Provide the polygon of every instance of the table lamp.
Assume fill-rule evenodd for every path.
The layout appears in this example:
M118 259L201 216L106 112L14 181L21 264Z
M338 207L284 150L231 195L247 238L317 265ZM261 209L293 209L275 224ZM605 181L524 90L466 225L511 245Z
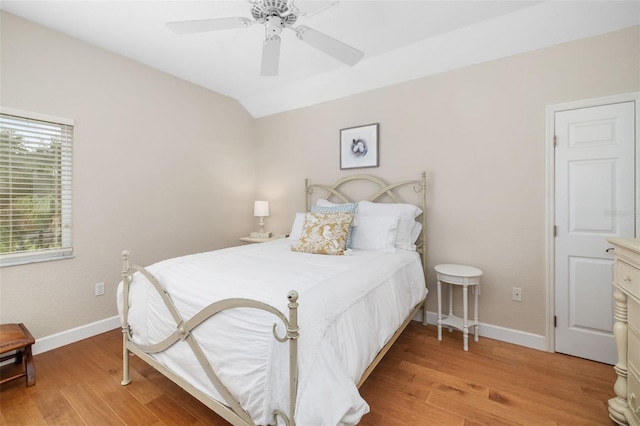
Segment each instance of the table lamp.
M259 232L253 232L249 235L253 238L271 238L271 232L265 232L264 227L264 218L269 216L269 201L254 201L254 216L259 218Z

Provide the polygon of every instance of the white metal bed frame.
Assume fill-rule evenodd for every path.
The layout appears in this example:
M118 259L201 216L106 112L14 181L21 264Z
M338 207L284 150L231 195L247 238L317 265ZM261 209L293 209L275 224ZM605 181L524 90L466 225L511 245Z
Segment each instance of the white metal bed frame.
M295 411L298 377L297 360L299 330L297 321L298 293L293 290L288 293L288 317L270 305L255 300L240 298L225 299L211 304L188 320L184 320L174 305L169 294L164 290L156 278L143 267L130 264L130 253L126 250L122 252L123 266L122 272L123 290L123 376L122 385L128 385L131 381L129 371L129 355L135 354L233 425L255 425L252 419L217 376L191 331L211 317L225 310L239 308L253 308L271 313L285 326L286 334L280 337L276 331L277 323L273 324L274 338L280 342L289 344L289 363L290 381L289 385L290 405L288 413L278 409L273 412L273 423L277 424L278 417L282 419L287 426L295 426ZM128 320L129 302L129 291L132 275L139 271L153 286L161 297L176 322L176 330L163 341L153 345L143 346L133 342ZM393 202L398 203L402 202L394 191L401 187L412 186L414 191L422 196L421 234L416 243L417 251L421 254L423 270L426 280L426 172L422 171L420 180L409 180L388 184L381 179L370 175L352 175L339 180L333 185L310 184L305 178L306 211L310 211L311 199L315 189L326 191L328 201L334 197L343 202L353 202L345 193L342 188L347 183L358 181L372 182L377 188L367 200L372 202L387 197ZM212 384L224 399L226 404L219 402L197 388L155 359L152 354L164 351L180 340L187 341ZM377 365L412 319L422 308L424 325L426 325L426 302L424 300L417 304L389 341L379 352L357 383L358 389Z

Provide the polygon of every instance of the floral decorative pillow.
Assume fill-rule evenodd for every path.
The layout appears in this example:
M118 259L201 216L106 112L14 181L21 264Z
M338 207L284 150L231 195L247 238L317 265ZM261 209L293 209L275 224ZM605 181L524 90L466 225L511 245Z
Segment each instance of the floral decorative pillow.
M339 255L343 255L345 249L347 237L349 233L354 215L353 213L306 213L302 233L298 241L298 244L292 247L293 251L316 254Z
M312 206L311 211L313 213L351 213L355 214L359 203L350 203L338 204L332 203L322 199L319 199L316 205ZM353 230L351 228L347 236L346 249L352 248L352 242L351 244L352 234ZM351 226L356 226L357 224L354 217Z

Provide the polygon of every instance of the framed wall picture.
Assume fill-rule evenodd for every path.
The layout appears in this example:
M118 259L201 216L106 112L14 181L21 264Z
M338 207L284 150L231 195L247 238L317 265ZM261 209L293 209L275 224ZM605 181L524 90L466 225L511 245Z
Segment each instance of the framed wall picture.
M360 126L340 130L340 169L347 169L371 167L379 167L379 142L378 137L379 123Z

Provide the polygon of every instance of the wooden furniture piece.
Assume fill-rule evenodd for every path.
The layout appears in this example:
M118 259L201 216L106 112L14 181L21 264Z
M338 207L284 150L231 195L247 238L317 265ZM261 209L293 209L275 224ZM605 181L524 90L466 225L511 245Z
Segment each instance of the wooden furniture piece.
M618 376L614 386L616 396L608 401L609 417L618 424L640 426L640 240L634 239L611 238L607 240L614 246L614 276L615 322L613 331L618 353L618 362L613 366Z
M248 244L261 243L271 241L276 239L276 237L263 238L245 237L241 237L239 240L241 241L242 245Z
M22 372L0 380L0 384L26 376L26 387L35 385L35 372L31 347L35 342L35 340L23 323L18 324L4 324L0 325L0 356L0 362L15 358L15 365L25 364ZM3 355L9 352L15 352L11 354Z
M295 426L296 403L298 395L298 340L300 331L298 327L298 293L294 291L289 292L287 310L283 312L260 301L244 298L228 298L212 303L185 321L173 303L169 292L164 289L159 280L143 267L129 264L129 253L126 249L123 253L122 288L123 375L122 386L131 383L129 372L129 355L133 353L170 379L225 419L235 425L254 425L253 420L240 403L228 390L217 375L192 332L196 327L218 314L227 310L237 308L251 308L261 310L273 315L278 324L273 324L273 336L280 342L288 344L289 348L288 368L289 372L289 385L287 390L282 389L277 391L289 397L289 410L276 409L272 412L273 422L290 426ZM130 288L134 273L140 273L152 286L164 303L177 324L174 332L162 342L146 345L135 343L129 322L130 300ZM397 190L403 187L420 197L422 213L426 210L426 173L422 171L421 180L410 180L388 184L379 178L368 175L355 175L341 179L332 186L326 185L311 185L305 180L305 193L307 200L307 211L314 190L323 190L329 193L328 199L333 197L343 202L350 202L341 185L352 182L375 186L368 197L358 197L372 202L390 199L392 203L401 203ZM153 355L163 352L180 340L186 341L213 387L219 392L224 401L219 401L193 385L156 359ZM381 349L356 383L359 387L417 313L425 308L425 300L423 296L408 314L404 321ZM420 272L424 275L426 262L425 243L426 215L421 213L421 232L415 247L422 257ZM276 331L276 325L283 325L283 335Z
M478 330L478 298L480 291L480 276L483 274L481 270L470 266L451 264L436 265L437 279L438 315L437 326L438 324L438 340L442 341L442 325L448 326L451 332L453 327L463 332L463 349L468 352L468 341L469 327L473 327L474 339L477 343L479 337ZM453 314L453 285L457 285L462 286L463 296L463 316L459 317ZM442 282L449 284L449 309L448 316L443 318L442 313ZM473 320L469 325L468 314L468 286L475 289L474 316Z

